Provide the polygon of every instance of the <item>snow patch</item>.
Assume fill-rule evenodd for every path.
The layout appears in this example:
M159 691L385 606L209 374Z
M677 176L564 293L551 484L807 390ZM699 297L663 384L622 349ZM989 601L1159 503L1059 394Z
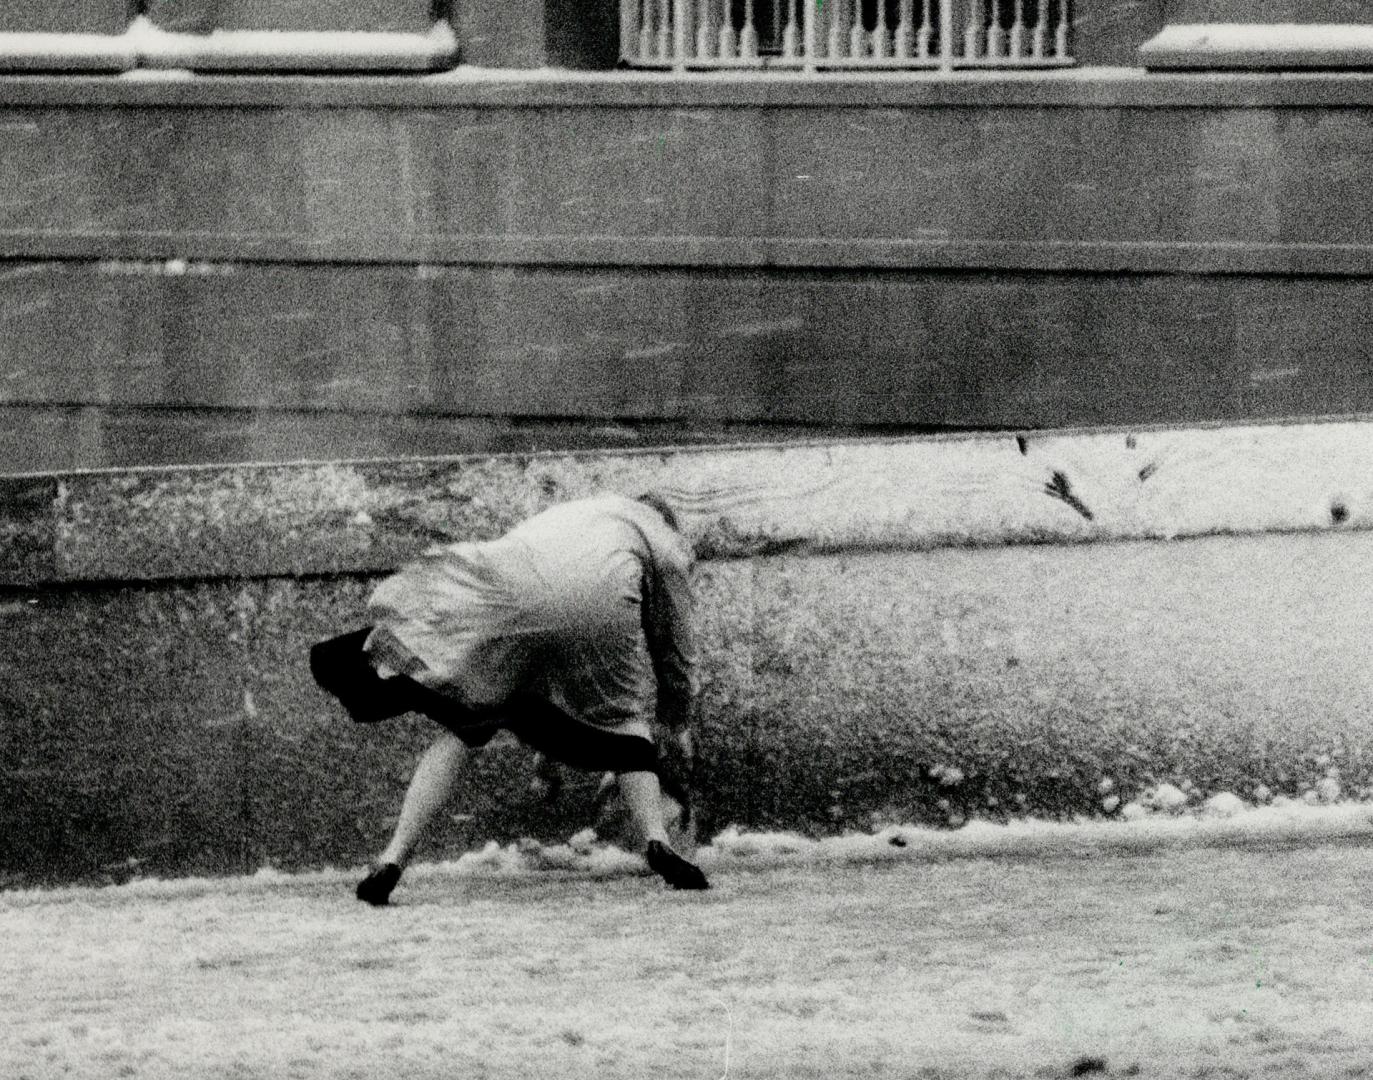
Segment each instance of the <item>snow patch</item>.
M940 764L930 770L931 777L939 782L941 786L952 787L959 785L965 780L964 771L953 765Z
M1117 817L1054 821L1023 819L1002 823L974 820L955 830L895 824L878 831L812 839L789 831L750 832L731 825L695 854L702 867L711 872L794 864L835 865L1007 857L1025 858L1102 853L1146 853L1197 848L1322 842L1336 840L1373 840L1373 804L1349 801L1326 803L1278 797L1268 806L1251 806L1234 794L1220 793L1190 812L1155 811L1136 801L1125 805ZM529 839L503 845L495 841L453 860L416 864L406 871L406 880L477 877L519 878L557 872L602 878L639 876L649 873L641 856L604 842L587 828L561 844L547 845ZM180 898L308 884L337 886L356 880L361 867L289 873L267 866L250 876L234 878L141 879L101 888L15 889L0 894L7 906L83 900L106 890L149 897Z
M806 850L812 842L799 834L791 832L761 832L745 833L735 826L731 826L714 838L706 850L719 857L747 858L758 855L795 854Z
M0 33L0 61L9 71L73 70L126 71L134 66L137 58L133 45L126 35L106 35L86 33L33 32Z
M1168 783L1163 783L1145 793L1141 801L1146 808L1169 813L1178 813L1187 805L1188 798L1185 792L1175 785Z
M1306 52L1344 52L1373 50L1373 27L1362 24L1228 23L1172 24L1140 50L1146 55L1155 50L1176 49L1202 53L1227 51L1268 52L1295 54Z
M127 72L140 66L179 69L332 69L355 70L392 69L427 71L456 64L458 49L455 33L445 21L436 21L427 33L345 31L319 32L213 30L206 35L163 30L142 14L133 19L123 34L23 32L0 33L0 57L7 68L18 70L111 70Z
M1232 793L1225 792L1210 796L1203 805L1203 812L1210 816L1217 817L1233 817L1244 812L1247 807L1243 800Z
M134 45L141 64L157 67L227 70L242 69L427 69L456 62L457 44L453 30L446 22L436 22L428 33L344 31L316 32L237 30L216 29L205 35L162 30L142 15L135 19L127 35Z
M1149 815L1150 810L1140 802L1132 800L1122 808L1120 816L1127 822L1134 822Z

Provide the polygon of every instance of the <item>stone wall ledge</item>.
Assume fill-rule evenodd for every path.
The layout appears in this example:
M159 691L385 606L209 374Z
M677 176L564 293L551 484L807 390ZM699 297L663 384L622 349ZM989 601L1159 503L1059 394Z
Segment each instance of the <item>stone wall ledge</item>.
M1373 278L1373 244L1362 242L1242 241L1178 239L1018 239L731 236L617 236L559 233L534 236L393 234L380 238L364 231L322 237L279 233L254 235L168 233L156 230L0 228L0 258L95 264L101 274L177 275L189 264L203 274L248 263L264 266L414 266L416 275L441 273L446 268L596 267L613 271L623 267L785 271L927 271L956 270L1044 273L1237 275L1286 278L1296 275L1353 278Z
M1159 34L1142 44L1138 55L1150 69L1178 69L1299 70L1315 68L1367 68L1373 65L1373 27L1366 24L1314 24L1181 23L1166 26Z
M437 22L429 33L341 31L331 32L224 30L216 29L208 33L182 33L163 30L140 15L122 35L20 31L0 33L0 70L11 72L125 72L152 70L239 72L300 71L366 72L375 71L429 71L449 67L457 59L457 43L450 26Z
M127 34L68 33L27 31L0 33L0 68L8 72L122 72L135 68L138 62L137 50Z
M488 107L499 108L707 107L940 108L1268 108L1320 109L1373 106L1373 71L1149 71L1142 67L1088 66L1052 71L866 72L799 73L735 71L686 75L641 71L580 71L556 68L522 69L484 68L463 65L443 73L382 75L196 74L182 68L163 70L143 68L111 75L45 74L0 74L0 107L230 107L345 109Z

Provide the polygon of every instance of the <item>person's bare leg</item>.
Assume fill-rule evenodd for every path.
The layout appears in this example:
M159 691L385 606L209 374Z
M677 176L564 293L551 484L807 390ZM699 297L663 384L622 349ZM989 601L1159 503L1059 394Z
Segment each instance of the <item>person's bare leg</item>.
M623 799L640 837L646 842L656 841L667 844L669 840L662 818L662 800L660 784L656 773L649 771L619 773L617 779Z
M407 864L424 832L433 819L451 800L469 754L467 746L455 735L444 731L420 758L408 787L393 835L379 860L403 867Z
M456 736L445 731L422 755L409 784L391 840L378 858L377 865L359 885L357 891L358 898L376 906L385 905L424 832L433 819L450 801L469 755L468 747Z
M646 855L649 867L676 889L709 889L708 881L699 869L672 850L663 819L663 803L658 776L652 771L636 771L617 774L617 779L623 799L636 828L646 842Z

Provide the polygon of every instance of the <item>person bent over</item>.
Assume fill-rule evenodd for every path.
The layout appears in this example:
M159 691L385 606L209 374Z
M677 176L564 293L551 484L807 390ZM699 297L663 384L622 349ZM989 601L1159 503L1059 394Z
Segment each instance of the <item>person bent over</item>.
M386 904L427 825L452 797L468 757L504 727L545 757L575 768L613 772L652 869L676 889L708 889L703 872L672 850L663 822L659 754L654 738L654 717L690 761L696 654L690 574L694 554L669 505L651 494L636 499L610 494L561 503L530 518L496 540L438 545L379 584L368 601L374 624L313 646L310 665L317 683L338 698L356 721L370 723L411 711L426 715L445 729L421 757L408 787L393 836L357 889L358 898L374 905Z

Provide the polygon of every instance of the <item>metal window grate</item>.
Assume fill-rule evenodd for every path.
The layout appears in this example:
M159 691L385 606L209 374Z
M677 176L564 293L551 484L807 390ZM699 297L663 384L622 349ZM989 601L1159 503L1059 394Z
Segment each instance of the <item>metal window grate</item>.
M1071 65L1069 0L622 0L621 58L631 66L682 70L720 68L884 69L894 68L1049 67Z

